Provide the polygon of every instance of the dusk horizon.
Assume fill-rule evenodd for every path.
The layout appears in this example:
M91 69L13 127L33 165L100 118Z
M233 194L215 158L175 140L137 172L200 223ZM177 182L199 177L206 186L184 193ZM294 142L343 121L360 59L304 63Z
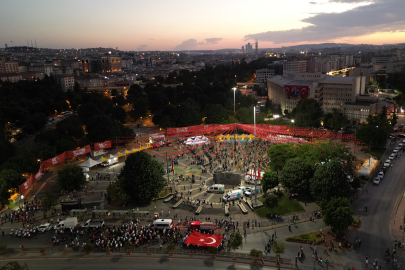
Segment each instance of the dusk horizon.
M239 49L248 43L259 42L259 48L276 48L306 44L337 43L382 45L400 43L405 40L404 21L400 11L405 9L405 2L398 0L330 0L308 1L286 0L282 4L265 1L256 1L248 6L243 2L225 1L217 2L209 0L204 5L182 0L172 2L158 1L149 2L143 1L120 1L116 4L112 5L98 1L75 1L68 3L50 3L46 1L34 1L19 0L4 3L0 13L0 22L4 27L0 40L0 44L11 46L30 46L32 40L36 40L37 47L61 49L74 48L117 48L126 51L167 51Z

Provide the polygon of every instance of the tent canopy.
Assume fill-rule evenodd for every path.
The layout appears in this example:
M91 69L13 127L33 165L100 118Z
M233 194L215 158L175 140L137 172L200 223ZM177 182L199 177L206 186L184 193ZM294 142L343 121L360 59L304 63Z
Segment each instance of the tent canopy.
M100 162L94 160L90 158L89 157L86 161L78 165L82 167L86 167L90 168L100 163ZM100 159L101 161L101 158Z

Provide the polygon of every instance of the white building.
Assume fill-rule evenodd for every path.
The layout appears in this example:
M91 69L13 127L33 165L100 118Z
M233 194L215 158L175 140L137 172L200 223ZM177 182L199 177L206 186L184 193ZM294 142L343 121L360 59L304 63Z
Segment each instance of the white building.
M73 76L63 75L58 75L60 76L55 76L57 82L61 87L63 91L63 92L72 91L74 87L75 83L74 78Z
M283 76L277 76L267 80L268 95L274 104L280 104L282 111L287 110L291 113L301 98L312 98L318 101L325 113L330 113L335 108L340 111L344 102L355 102L357 96L365 92L365 77L340 77L330 76L319 73L308 73L286 72Z
M275 73L273 69L259 69L261 70L256 70L256 80L257 82L261 82L263 83L267 82L267 79L272 77L276 74Z

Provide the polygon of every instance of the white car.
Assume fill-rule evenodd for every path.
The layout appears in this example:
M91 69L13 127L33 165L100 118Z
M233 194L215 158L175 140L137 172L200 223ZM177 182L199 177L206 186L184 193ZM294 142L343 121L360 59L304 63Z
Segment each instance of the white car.
M380 179L381 178L378 177L374 178L373 183L374 184L378 185L380 183Z
M385 167L389 167L391 164L391 160L387 159L383 165Z
M41 224L38 229L40 232L44 232L49 231L53 228L52 227L50 223L44 223L46 224Z
M250 197L252 197L256 193L254 188L251 188L245 192L245 196Z
M381 181L384 177L384 172L380 171L377 176L380 178Z
M399 146L397 147L400 147L402 149L403 148L403 144L401 143L397 145Z
M251 188L244 186L240 186L238 189L242 190L243 192L244 193Z
M394 153L389 156L389 160L391 160L395 159L396 154Z
M398 154L399 150L395 149L394 149L392 153L396 155Z

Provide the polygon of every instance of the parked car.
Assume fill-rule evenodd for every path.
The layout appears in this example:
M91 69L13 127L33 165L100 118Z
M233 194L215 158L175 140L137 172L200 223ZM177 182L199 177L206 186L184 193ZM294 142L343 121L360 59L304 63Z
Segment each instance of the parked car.
M391 160L387 159L384 163L383 166L385 167L389 167L391 164Z
M401 143L397 145L399 146L397 147L400 147L402 149L403 148L403 144Z
M384 176L384 172L382 171L380 171L377 176L382 180Z
M381 178L378 177L374 178L373 183L374 184L379 185L380 181L380 179Z
M52 225L49 223L43 223L45 224L41 224L38 229L39 231L43 233L47 231L50 231L52 229Z
M393 153L389 156L389 160L391 160L395 159L396 154L394 153Z

